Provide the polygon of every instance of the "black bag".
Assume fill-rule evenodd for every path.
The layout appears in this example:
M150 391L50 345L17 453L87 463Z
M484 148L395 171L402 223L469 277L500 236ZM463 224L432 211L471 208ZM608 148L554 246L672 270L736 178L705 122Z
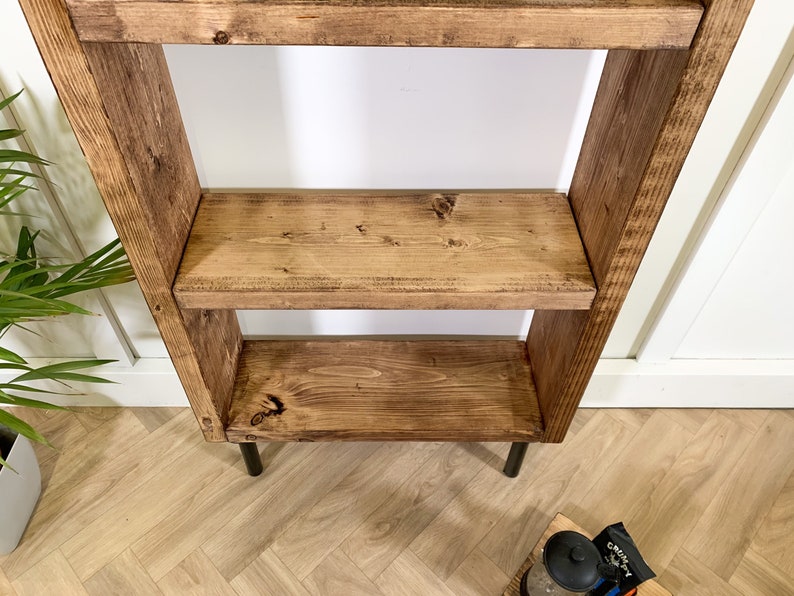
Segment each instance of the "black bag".
M643 582L655 577L654 573L646 563L640 554L633 540L621 521L604 529L593 541L599 550L605 563L616 568L617 572L597 585L592 592L592 596L615 596L626 595ZM609 573L602 573L602 576L609 576Z

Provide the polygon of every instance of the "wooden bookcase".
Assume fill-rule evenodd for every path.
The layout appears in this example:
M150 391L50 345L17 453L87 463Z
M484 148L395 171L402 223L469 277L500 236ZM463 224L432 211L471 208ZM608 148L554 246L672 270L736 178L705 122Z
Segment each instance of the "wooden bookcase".
M562 441L750 9L750 0L185 0L19 0L207 441L249 442L278 440L448 440L546 442ZM318 193L202 194L162 50L163 43L560 48L605 48L609 51L569 195L542 193ZM235 308L537 309L526 341L243 341Z

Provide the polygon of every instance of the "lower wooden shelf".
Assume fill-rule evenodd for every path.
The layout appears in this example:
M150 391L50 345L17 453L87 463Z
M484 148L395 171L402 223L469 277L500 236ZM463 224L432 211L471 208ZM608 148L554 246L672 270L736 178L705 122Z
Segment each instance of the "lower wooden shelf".
M245 343L239 365L226 433L230 442L316 440L517 441L529 442L543 440L543 425L525 344L519 341L250 341Z

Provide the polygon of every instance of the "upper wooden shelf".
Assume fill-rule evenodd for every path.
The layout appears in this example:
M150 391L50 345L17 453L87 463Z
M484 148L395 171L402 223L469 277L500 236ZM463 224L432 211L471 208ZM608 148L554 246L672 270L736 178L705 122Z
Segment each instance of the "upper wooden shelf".
M481 47L651 49L689 47L704 10L699 0L283 0L66 0L76 31L81 41L212 44Z
M518 341L255 341L245 342L234 387L226 435L231 442L302 440L361 440L540 441L543 437L543 425L525 344Z
M189 308L250 309L323 309L346 308L403 309L586 309L593 303L595 287L566 196L559 194L489 192L485 193L413 195L365 194L303 194L213 194L203 195L174 284L174 293L181 306Z

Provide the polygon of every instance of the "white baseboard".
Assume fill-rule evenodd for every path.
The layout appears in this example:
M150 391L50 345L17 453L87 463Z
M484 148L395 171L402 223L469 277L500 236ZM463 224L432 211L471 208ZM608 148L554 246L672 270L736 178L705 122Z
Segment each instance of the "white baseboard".
M774 408L794 408L794 360L673 360L660 364L639 363L632 359L606 359L600 361L582 402L582 407L632 407L636 408L665 407ZM53 397L50 401L64 405L107 406L188 406L188 401L169 359L140 358L133 367L103 367L97 373L115 383L106 385L83 385L78 388L86 394L67 397ZM0 382L10 380L12 375L2 372ZM34 360L30 364L42 365L52 361Z
M625 407L644 408L648 407L705 408L794 408L794 360L672 360L662 363L639 363L633 359L601 359L582 401L582 407Z

